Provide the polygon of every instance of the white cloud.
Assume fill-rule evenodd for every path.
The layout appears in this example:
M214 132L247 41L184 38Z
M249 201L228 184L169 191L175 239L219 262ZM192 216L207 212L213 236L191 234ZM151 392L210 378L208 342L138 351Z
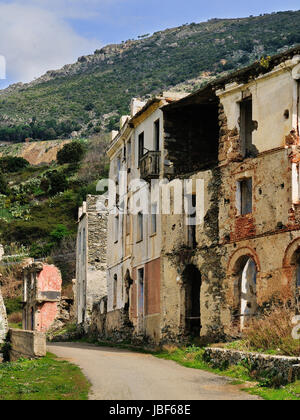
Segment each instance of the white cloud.
M45 0L28 0L27 5L23 2L14 1L10 3L0 3L0 55L5 57L7 65L7 76L10 80L26 82L30 81L46 72L47 70L60 68L65 64L75 61L78 56L92 52L97 47L99 47L100 42L96 40L90 40L78 35L66 21L63 17L72 17L57 6L57 10L43 7L39 7L39 5L46 6L51 1ZM79 0L60 0L62 5L70 7L67 3L75 3L79 7ZM82 6L86 2L91 0L80 0ZM74 12L79 13L79 9L74 8ZM82 17L89 17L82 12ZM52 0L53 5L57 0Z

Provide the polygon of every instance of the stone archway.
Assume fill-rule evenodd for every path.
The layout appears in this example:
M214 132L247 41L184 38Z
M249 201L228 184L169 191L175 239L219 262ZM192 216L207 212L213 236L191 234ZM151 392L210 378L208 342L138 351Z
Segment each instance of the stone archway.
M237 328L240 332L244 329L251 318L256 315L258 307L257 300L257 279L260 269L260 265L256 253L251 249L246 247L239 250L233 255L229 263L228 270L229 286L230 284L232 298L230 302L233 326Z
M285 253L283 261L283 271L288 281L289 292L289 296L294 302L298 311L300 311L300 238L297 238L289 244Z
M182 274L182 297L183 303L182 308L183 314L182 321L184 329L185 334L191 336L196 337L200 337L201 325L201 304L200 300L201 292L201 287L202 283L201 274L198 268L192 264L187 265Z

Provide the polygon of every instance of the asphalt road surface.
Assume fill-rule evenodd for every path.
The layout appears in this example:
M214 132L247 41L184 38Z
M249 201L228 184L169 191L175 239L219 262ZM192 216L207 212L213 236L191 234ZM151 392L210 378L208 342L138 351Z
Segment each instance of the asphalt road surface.
M78 343L53 343L48 345L48 351L79 366L92 385L90 400L255 400L260 399L242 391L239 386L231 385L231 380L214 374L199 370L185 368L172 361L163 360L150 355L112 348L100 347Z

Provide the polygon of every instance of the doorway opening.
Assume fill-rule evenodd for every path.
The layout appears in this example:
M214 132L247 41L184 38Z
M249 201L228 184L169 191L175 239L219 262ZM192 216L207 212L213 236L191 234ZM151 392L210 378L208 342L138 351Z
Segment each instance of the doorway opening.
M201 274L197 267L191 264L187 266L183 273L183 276L185 288L185 330L186 334L195 337L199 337L201 329L201 306L200 302L201 288L202 281L201 280Z

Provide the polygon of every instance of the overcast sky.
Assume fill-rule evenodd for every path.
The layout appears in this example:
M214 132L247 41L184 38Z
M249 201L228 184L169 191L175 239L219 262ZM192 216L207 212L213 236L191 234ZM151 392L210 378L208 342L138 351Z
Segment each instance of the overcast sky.
M3 56L7 62L6 80L0 80L0 88L17 81L27 82L43 74L48 70L59 68L65 64L74 62L81 55L92 53L95 49L110 43L116 43L145 34L191 22L199 22L216 17L242 17L283 10L300 10L299 0L253 0L249 2L233 0L162 0L0 0L0 79L3 77Z

